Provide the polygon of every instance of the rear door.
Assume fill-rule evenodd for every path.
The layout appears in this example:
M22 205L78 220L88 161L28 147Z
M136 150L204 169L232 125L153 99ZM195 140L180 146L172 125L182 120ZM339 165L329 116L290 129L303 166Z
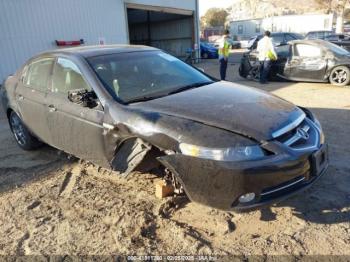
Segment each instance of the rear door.
M324 78L327 66L327 60L325 57L324 50L319 46L302 43L298 43L293 46L293 55L288 64L291 79L322 81Z
M108 167L109 164L105 156L105 148L103 132L103 125L104 111L97 98L97 106L93 108L85 107L83 105L71 102L68 98L68 92L74 90L85 90L92 91L92 89L84 78L80 70L76 64L67 58L58 58L54 66L52 77L52 86L48 96L48 113L49 111L48 121L54 146L66 152L74 155L80 158L91 161L99 165Z
M51 144L52 141L47 121L47 108L46 99L48 88L49 77L51 73L54 62L54 58L47 57L35 60L25 67L22 74L21 79L16 89L16 99L18 104L21 117L26 126L40 139L46 143Z

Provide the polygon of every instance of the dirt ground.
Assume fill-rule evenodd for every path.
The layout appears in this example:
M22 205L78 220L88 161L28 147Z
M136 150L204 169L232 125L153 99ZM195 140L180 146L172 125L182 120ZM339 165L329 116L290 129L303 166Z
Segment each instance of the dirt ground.
M113 254L134 255L198 254L217 255L262 255L261 260L265 260L267 255L290 255L294 256L315 255L350 255L350 99L350 88L339 88L324 84L278 82L261 87L258 83L246 81L237 76L238 65L230 64L228 70L229 80L265 89L299 105L308 107L317 114L324 128L330 148L330 166L327 174L308 190L297 195L270 208L242 214L220 211L189 202L186 198L169 198L162 200L155 198L153 185L157 177L153 174L136 173L126 180L87 163L67 159L66 155L48 147L34 152L25 152L19 149L11 135L4 113L0 115L0 255L109 255ZM217 76L219 64L215 61L205 61L199 65L208 73Z

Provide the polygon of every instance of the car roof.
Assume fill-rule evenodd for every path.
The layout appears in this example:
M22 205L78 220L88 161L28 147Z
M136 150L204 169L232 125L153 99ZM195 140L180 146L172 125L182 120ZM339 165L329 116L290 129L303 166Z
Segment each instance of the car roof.
M298 40L293 40L288 42L291 44L307 44L316 45L320 45L324 46L326 44L330 42L320 39L309 39L311 40L304 39L300 39Z
M102 55L112 54L119 53L124 53L144 51L152 51L159 50L159 49L147 46L137 45L94 45L90 46L84 46L65 48L61 48L50 51L45 52L39 55L65 54L70 55L79 55L87 58Z
M269 36L272 36L286 34L298 35L298 33L292 32L271 32L271 35ZM260 35L256 35L250 38L251 39L258 37L262 37L265 35L263 34L258 34Z
M329 30L319 30L317 31L310 31L306 34L315 33L320 33L331 32L331 33L335 31Z
M336 33L329 35L330 36L349 36L350 34L344 33Z

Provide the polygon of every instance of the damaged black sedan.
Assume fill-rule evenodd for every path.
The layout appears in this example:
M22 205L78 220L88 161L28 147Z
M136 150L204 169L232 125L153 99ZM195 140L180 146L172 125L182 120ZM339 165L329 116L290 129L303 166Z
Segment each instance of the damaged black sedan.
M291 41L287 44L278 46L275 48L278 55L277 61L273 62L269 77L270 80L276 80L281 79L293 81L310 82L321 82L330 83L336 86L347 86L350 82L350 53L346 50L330 42L318 40L297 40ZM240 64L239 72L240 76L254 80L259 80L260 63L258 60L258 54L257 50L253 50L244 54Z
M192 201L225 210L244 210L274 203L309 186L324 173L328 165L327 148L320 123L309 110L301 108L268 93L233 83L218 81L172 56L154 48L135 46L106 46L63 49L38 55L30 60L12 76L5 81L1 93L2 101L14 136L19 146L26 150L33 150L45 143L78 157L117 171L124 176L129 175L150 156L154 156L165 170L164 177L175 186L177 192L185 192Z

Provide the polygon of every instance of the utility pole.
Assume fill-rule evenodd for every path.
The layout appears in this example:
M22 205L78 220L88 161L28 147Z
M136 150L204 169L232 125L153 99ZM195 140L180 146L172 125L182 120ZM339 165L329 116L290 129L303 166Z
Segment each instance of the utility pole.
M335 8L336 12L336 17L337 15L336 22L336 33L343 33L344 29L344 15L346 6L349 4L349 0L338 0Z

